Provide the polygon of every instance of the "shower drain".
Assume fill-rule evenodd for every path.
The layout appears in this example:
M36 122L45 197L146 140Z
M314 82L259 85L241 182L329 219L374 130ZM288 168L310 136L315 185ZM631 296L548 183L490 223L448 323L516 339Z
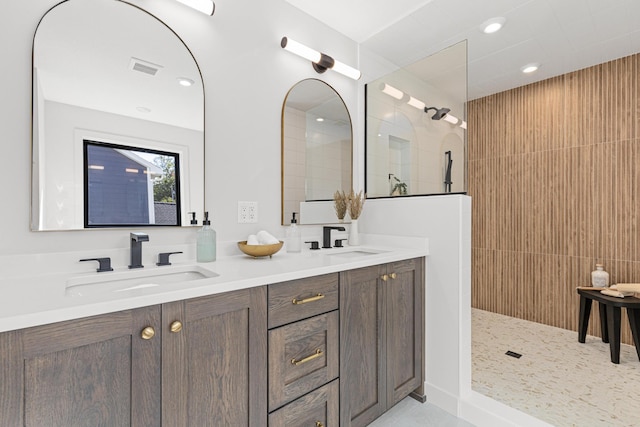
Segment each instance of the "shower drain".
M513 357L517 359L518 359L522 356L521 354L508 350L505 354L509 356Z

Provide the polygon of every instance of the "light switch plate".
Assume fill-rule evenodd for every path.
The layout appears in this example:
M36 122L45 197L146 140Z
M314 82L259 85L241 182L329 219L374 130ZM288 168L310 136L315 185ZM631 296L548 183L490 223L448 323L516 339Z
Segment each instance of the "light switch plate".
M254 201L238 201L238 223L258 223L258 202Z

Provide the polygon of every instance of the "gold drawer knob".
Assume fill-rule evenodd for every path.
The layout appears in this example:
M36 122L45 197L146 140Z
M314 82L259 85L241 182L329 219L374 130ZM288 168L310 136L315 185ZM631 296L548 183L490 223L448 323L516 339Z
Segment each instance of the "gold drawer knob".
M183 329L183 325L180 321L176 320L177 321L172 322L170 326L170 330L172 333L176 333L181 331Z
M300 300L295 298L292 300L292 304L297 305L299 305L317 301L324 298L325 297L323 294L319 293L318 294L312 297L307 298L303 299Z
M300 360L296 360L295 358L291 359L291 364L298 366L305 363L315 359L319 357L324 353L321 349L316 349L314 353L311 355L301 359Z
M324 427L324 424L320 421L316 421L316 427Z
M391 279L396 279L397 276L396 273L391 273L390 275Z
M149 326L146 326L141 332L141 338L147 340L148 340L152 339L155 335L155 331L153 327Z
M383 281L387 281L389 277L387 274L385 274L381 276L381 280Z

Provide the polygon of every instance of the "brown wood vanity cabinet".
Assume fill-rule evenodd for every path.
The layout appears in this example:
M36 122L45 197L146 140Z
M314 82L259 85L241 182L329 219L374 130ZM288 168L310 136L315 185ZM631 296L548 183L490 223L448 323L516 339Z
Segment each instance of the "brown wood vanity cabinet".
M354 270L340 273L340 426L345 427L367 425L409 394L424 402L424 258L420 258Z
M268 402L270 427L319 426L339 426L339 341L338 286L339 274L336 273L270 285L268 291L268 298L269 385Z
M265 333L267 316L265 286L249 289L29 328L0 334L0 427L23 426L73 427L118 426L149 427L154 426L264 426L267 422L266 384L267 343Z

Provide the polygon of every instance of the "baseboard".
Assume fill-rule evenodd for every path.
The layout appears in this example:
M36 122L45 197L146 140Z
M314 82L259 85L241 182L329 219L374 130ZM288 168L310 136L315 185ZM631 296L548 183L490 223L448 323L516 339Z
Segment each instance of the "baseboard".
M409 394L410 397L416 400L421 403L425 403L427 400L427 398L425 394L417 393L419 392L414 391Z
M472 391L464 400L460 400L458 417L468 421L478 427L553 427L552 425L481 394Z
M428 402L437 406L449 413L457 417L458 417L458 397L447 392L435 386L425 382L425 392Z

